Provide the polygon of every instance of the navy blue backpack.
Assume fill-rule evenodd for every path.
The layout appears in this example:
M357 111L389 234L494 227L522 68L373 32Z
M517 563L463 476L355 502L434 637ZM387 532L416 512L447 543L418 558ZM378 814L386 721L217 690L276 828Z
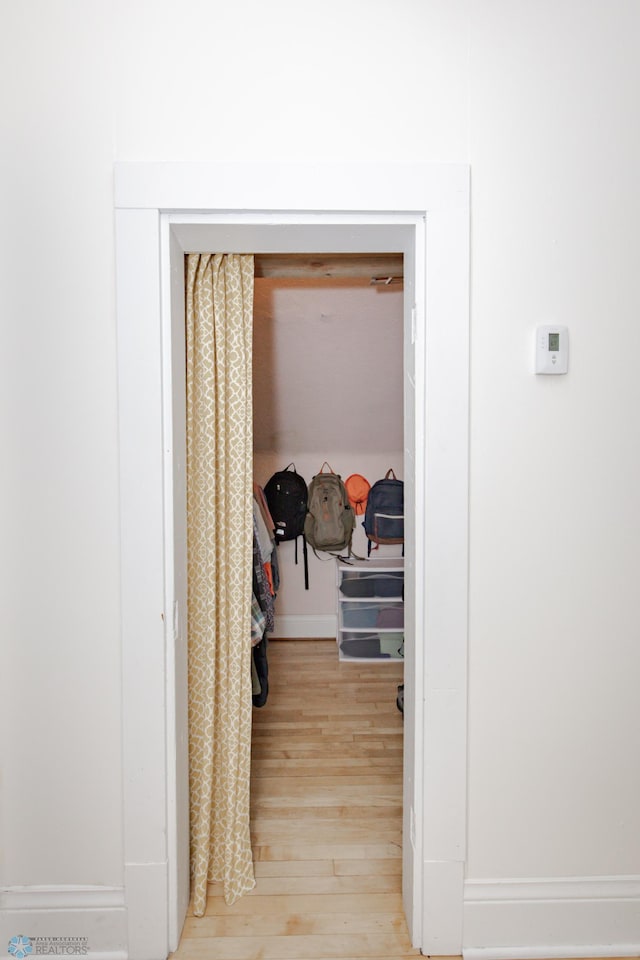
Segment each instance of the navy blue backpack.
M380 544L404 544L404 488L403 481L397 479L393 469L389 469L384 478L375 482L369 491L363 525L368 539L368 556L372 549L372 543L377 544L373 549L377 549Z

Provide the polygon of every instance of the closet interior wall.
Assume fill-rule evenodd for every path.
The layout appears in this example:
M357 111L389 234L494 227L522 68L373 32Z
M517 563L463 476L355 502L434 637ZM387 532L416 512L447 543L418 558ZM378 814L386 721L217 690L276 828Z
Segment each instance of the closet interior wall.
M385 265L396 270L392 282L372 283L373 270L379 272L382 264L367 263L357 275L318 276L312 269L281 270L285 275L265 276L257 257L254 299L253 375L254 405L254 478L262 487L273 473L293 462L308 484L326 460L343 479L355 472L364 475L372 485L392 466L399 478L403 477L403 306L402 257ZM276 636L335 636L335 566L333 560L321 561L309 551L310 590L305 590L301 548L297 567L293 541L279 545L280 586L276 602ZM366 557L366 540L362 526L362 517L358 517L353 543L354 552ZM400 556L401 547L380 547L379 555ZM331 263L340 274L340 257Z

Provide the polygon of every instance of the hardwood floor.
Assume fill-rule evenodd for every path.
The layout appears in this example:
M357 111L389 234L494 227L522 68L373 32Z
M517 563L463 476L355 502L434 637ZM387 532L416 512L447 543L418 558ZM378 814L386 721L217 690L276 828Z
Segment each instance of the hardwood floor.
M395 704L397 684L402 681L402 663L339 663L335 641L330 640L272 641L269 647L270 694L266 706L254 711L252 791L252 839L257 883L255 889L231 907L226 906L218 885L210 885L206 916L201 918L188 917L176 959L209 958L216 960L343 960L419 957L409 940L401 904L402 718Z
M401 904L402 718L395 705L396 688L402 677L402 663L371 665L338 662L335 640L289 641L272 641L269 648L270 694L266 707L254 710L252 802L252 836L257 884L253 891L228 908L217 885L210 885L206 915L200 919L189 914L175 960L389 960L407 960L421 955L410 946Z

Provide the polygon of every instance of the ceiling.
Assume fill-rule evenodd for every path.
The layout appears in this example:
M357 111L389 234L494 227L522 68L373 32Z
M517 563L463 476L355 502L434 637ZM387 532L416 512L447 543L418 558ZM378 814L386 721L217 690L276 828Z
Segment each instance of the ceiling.
M358 276L346 275L325 277L322 270L353 271L355 258L340 258L340 265L313 254L313 276L308 273L291 277L291 268L298 270L305 264L288 262L288 276L260 276L258 270L283 269L283 264L257 264L254 297L254 444L256 451L277 453L284 461L303 451L320 455L335 451L395 451L403 448L403 283L372 285L369 281L383 264L368 256L357 265ZM393 277L402 265L387 261L381 275L393 266Z

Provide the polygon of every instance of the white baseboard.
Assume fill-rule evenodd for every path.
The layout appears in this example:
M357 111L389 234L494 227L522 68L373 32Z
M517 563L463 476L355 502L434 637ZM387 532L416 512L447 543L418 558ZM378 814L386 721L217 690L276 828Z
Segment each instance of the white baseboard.
M74 956L85 956L93 960L125 960L127 956L127 914L123 887L110 887L62 885L40 886L5 887L0 893L0 952L6 954L9 941L13 936L31 937L33 950L32 959L36 960L39 953L53 957L56 950L65 952L65 960L73 960ZM77 949L77 953L68 954L68 949Z
M516 947L492 948L463 948L463 960L582 960L586 957L595 960L607 960L607 958L637 958L640 954L640 944L631 945L617 944L603 947L589 944L570 947L565 946L557 947L522 948Z
M336 638L337 620L336 615L281 616L276 615L273 637L286 639L301 638Z
M464 940L463 955L466 960L548 960L554 958L640 956L640 876L556 879L520 879L500 881L466 880L464 888Z

